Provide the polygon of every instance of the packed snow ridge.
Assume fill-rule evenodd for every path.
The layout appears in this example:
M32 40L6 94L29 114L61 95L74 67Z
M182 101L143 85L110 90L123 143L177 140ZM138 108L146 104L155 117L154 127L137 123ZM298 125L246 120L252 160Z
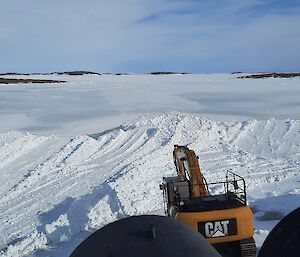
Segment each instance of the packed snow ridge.
M131 215L154 213L163 214L163 201L159 186L163 176L175 175L172 154L174 144L186 145L199 155L202 170L208 181L216 181L224 179L226 170L230 170L244 177L248 187L248 200L255 213L256 238L258 242L263 240L280 218L280 214L284 215L300 205L299 169L300 161L300 120L250 120L242 122L218 122L183 113L164 113L143 116L134 121L126 123L114 130L102 135L97 139L84 135L66 139L53 136L41 137L26 133L12 132L0 134L0 184L0 239L1 257L16 256L68 256L82 240L94 231L115 220ZM275 215L263 220L272 211Z

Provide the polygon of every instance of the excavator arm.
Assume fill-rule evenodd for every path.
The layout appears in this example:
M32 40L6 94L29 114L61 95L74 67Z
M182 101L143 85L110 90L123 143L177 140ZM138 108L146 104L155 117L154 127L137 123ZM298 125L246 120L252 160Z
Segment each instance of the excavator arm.
M175 145L173 153L174 161L175 167L176 165L177 174L181 181L189 180L190 184L191 193L192 197L208 196L208 190L207 185L203 176L201 172L199 164L198 159L194 151L184 146Z

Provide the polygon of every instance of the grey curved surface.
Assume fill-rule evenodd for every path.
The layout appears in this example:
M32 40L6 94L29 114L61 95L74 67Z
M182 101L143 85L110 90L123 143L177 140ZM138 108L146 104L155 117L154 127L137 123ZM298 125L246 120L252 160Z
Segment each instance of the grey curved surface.
M119 221L112 223L97 231L89 237L77 247L70 257L145 257L166 257L170 256L175 257L221 257L216 251L200 234L183 224L171 218L160 216L148 215L146 216L135 216L123 219Z
M299 257L300 255L300 207L289 214L278 223L271 232L266 239L259 252L258 257Z

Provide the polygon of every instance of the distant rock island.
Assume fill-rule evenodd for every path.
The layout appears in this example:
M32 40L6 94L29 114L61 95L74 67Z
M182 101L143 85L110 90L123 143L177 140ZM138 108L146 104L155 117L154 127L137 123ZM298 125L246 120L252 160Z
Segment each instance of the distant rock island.
M171 74L176 75L176 74L179 75L189 74L191 73L182 72L178 72L162 71L158 71L154 72L151 72L147 74L156 75L173 75Z
M4 73L0 73L0 76L13 75L25 75L29 76L30 75L75 75L75 76L88 74L101 75L101 73L89 71L66 71L62 72L58 72L40 73L18 73L12 72Z
M132 73L126 73L122 72L114 73L102 73L90 71L87 71L76 70L72 71L55 72L37 73L20 73L14 72L0 73L0 76L16 76L23 75L21 76L40 75L68 75L72 76L91 75L132 75ZM182 72L162 71L153 71L155 72L150 72L145 74L154 75L174 75L178 74L179 75L190 74L192 73Z
M42 84L49 83L64 83L67 81L59 80L37 79L23 79L5 78L1 78L0 76L0 84L16 84L20 83L24 84L38 83Z
M247 75L237 77L237 78L242 79L253 79L270 78L287 78L300 77L300 73L296 73L290 72L292 73L262 73ZM233 72L232 74L234 74Z
M71 76L94 75L99 75L97 76L106 75L118 75L116 76L125 75L132 75L132 73L125 73L121 72L115 73L110 73L108 72L102 73L90 71L75 70L73 71L54 72L42 73L18 73L14 72L0 73L0 76L23 76L46 75L67 75ZM246 72L236 71L231 73L233 75L240 75L236 78L241 79L252 79L273 78L287 78L300 77L300 72L262 72L251 74ZM40 79L12 78L0 78L0 84L27 83L63 83L67 81L60 80ZM143 73L149 75L180 75L191 74L193 73L184 72L162 71L153 71L155 72Z
M89 74L94 75L101 75L101 73L89 71L67 71L63 72L55 72L50 74L65 75L70 75L77 76Z

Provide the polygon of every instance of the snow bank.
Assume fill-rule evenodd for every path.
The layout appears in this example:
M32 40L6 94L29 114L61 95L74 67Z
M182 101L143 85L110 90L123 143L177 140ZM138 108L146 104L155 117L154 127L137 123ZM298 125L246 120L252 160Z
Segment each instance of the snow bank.
M4 174L9 183L2 180L5 190L1 191L0 208L0 237L1 257L16 256L50 256L67 256L85 236L108 223L126 216L149 213L162 213L163 206L162 195L158 186L164 176L175 174L172 157L173 144L182 144L194 149L199 156L202 169L208 181L223 179L226 169L242 175L246 180L248 188L248 199L255 212L256 237L260 245L268 233L278 220L278 215L268 215L268 211L286 214L300 204L299 174L300 154L300 120L250 120L242 122L218 122L192 115L180 113L163 113L143 116L101 136L96 140L87 136L78 136L69 140L56 137L39 137L24 133L12 133L0 134L0 158L4 160L0 167L0 174ZM262 217L270 217L263 221Z

